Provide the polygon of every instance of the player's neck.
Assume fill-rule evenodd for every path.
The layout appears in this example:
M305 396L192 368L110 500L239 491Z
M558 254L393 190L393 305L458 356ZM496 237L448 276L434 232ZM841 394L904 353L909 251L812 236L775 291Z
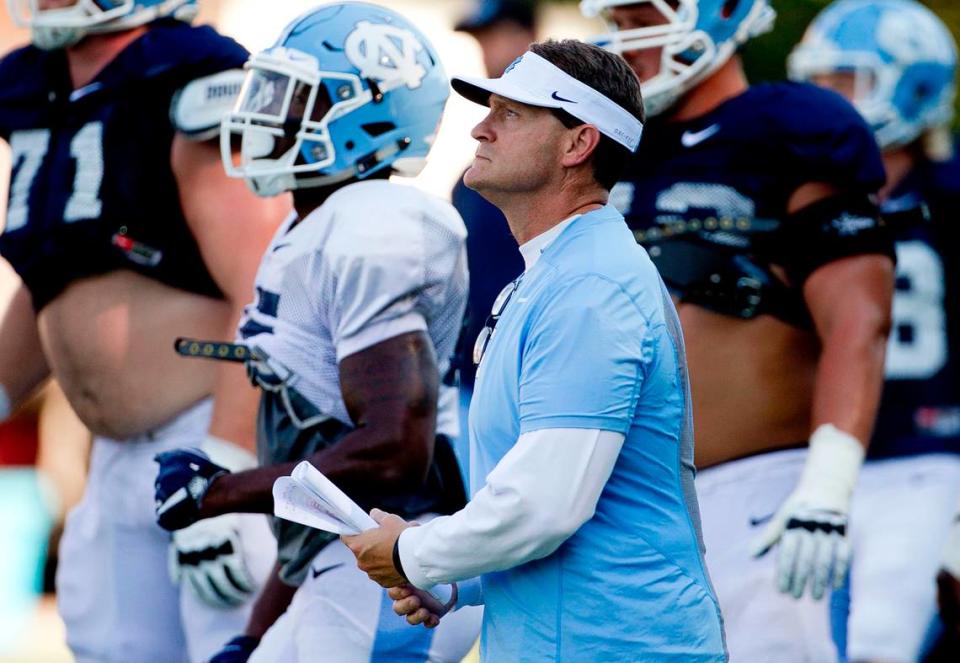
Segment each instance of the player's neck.
M325 188L296 190L293 197L294 201L294 209L298 218L297 223L304 219L321 206L338 187Z
M903 181L916 165L918 158L915 145L906 146L887 150L883 152L882 157L887 176L886 184L878 192L879 199L883 201L887 199L896 187Z
M740 58L735 55L726 62L709 77L684 96L680 98L669 114L669 120L678 122L690 120L707 114L714 110L729 99L736 97L745 92L749 86Z
M330 196L337 191L349 185L356 183L361 180L354 178L324 187L301 188L293 191L293 205L298 217L298 222L323 205ZM392 170L384 170L370 176L362 181L390 180Z
M136 28L120 32L89 35L83 39L77 45L67 48L67 55L72 83L74 90L87 85L121 52L130 44L147 31L147 26L141 26Z

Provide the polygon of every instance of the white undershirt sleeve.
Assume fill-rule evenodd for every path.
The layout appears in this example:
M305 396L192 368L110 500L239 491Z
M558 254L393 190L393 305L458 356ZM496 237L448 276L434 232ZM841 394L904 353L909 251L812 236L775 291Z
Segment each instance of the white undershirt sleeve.
M593 516L602 491L614 468L624 440L621 433L591 429L564 429L539 430L523 434L487 477L487 483L462 510L450 516L439 517L422 526L405 529L399 540L399 553L404 572L413 585L425 589L439 583L449 583L516 566L549 555Z

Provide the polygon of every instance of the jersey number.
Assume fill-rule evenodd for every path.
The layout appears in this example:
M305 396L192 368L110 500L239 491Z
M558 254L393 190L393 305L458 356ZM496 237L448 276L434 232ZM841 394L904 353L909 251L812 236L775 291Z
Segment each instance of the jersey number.
M102 202L99 197L104 171L102 141L103 123L95 120L83 126L75 135L70 144L70 153L77 163L72 192L64 208L64 221L69 223L99 217L102 210ZM29 215L29 198L31 189L49 148L50 131L46 129L13 132L10 142L13 165L20 164L11 184L6 225L6 231L16 230L26 225Z
M682 215L689 213L691 209L698 210L708 210L720 218L738 219L743 218L753 218L755 214L755 202L735 189L725 185L705 183L677 183L659 194L656 201L657 210L661 215L670 213Z
M894 297L892 310L893 326L887 349L886 374L888 378L921 380L932 377L945 365L948 355L946 324L944 309L943 265L937 253L926 243L915 240L897 243L897 290Z

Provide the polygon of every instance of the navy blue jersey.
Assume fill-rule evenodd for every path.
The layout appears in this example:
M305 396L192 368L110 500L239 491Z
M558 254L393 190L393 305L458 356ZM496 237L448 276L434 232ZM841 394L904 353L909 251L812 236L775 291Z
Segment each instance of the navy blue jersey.
M464 324L455 359L455 365L460 371L461 385L469 389L473 388L476 370L473 360L473 346L489 315L495 299L502 289L523 271L524 263L517 244L501 211L474 191L466 187L461 179L452 192L452 203L462 217L467 229L466 249L470 279L470 285Z
M812 269L798 271L789 289L770 267L774 265L788 267L799 259L812 268L838 257L876 250L853 247L829 248L826 242L800 238L803 222L787 215L788 201L800 186L812 182L830 183L847 196L857 196L864 201L885 182L883 165L873 135L858 113L837 94L798 82L756 85L701 117L683 122L649 121L641 143L625 178L611 191L611 202L623 212L638 241L645 245L674 294L722 313L748 318L767 312L802 327L810 324L798 285ZM836 236L876 221L843 215L830 219ZM798 242L811 244L798 252Z
M941 164L922 162L893 191L882 207L895 232L897 253L897 278L893 310L893 326L887 349L886 382L874 435L868 455L871 459L935 452L960 452L960 270L960 231L954 218L960 206L960 160Z
M12 52L0 61L0 135L12 148L12 169L6 227L0 239L0 253L12 264L32 293L34 308L39 311L76 279L121 269L131 269L183 290L216 297L222 295L207 271L179 204L178 188L171 168L171 148L175 130L170 119L171 99L178 90L196 78L244 65L248 54L239 44L207 27L193 27L175 20L160 20L112 60L88 85L72 90L65 51L45 51L29 46Z

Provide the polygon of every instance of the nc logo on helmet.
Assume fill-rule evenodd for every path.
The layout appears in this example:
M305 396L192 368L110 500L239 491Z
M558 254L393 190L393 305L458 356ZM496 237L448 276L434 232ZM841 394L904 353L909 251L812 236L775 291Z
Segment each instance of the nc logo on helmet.
M376 24L365 21L357 22L355 28L346 39L345 46L346 58L359 70L361 78L371 78L379 84L401 83L412 89L418 88L427 74L426 69L417 62L417 55L423 50L423 46L414 34L408 30L384 24Z

